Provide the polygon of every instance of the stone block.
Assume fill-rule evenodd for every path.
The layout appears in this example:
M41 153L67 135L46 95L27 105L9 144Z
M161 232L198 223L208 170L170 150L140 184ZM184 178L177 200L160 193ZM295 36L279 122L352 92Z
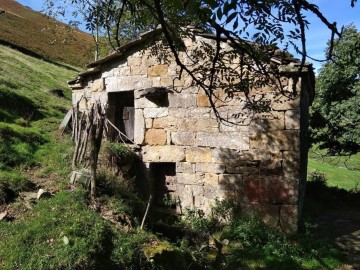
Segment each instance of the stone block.
M166 143L166 131L163 129L150 129L146 131L145 136L145 143L151 145L165 145Z
M268 225L274 228L280 225L278 222L280 217L279 215L281 207L280 205L262 204L256 204L258 205L254 205L254 214L260 218L262 220Z
M295 95L295 97L292 93L288 93L287 95L279 93L273 93L273 97L271 99L271 106L272 110L279 111L279 110L283 111L288 110L295 110L299 108L300 106L300 97L299 95Z
M222 147L218 147L213 150L213 154L212 159L213 162L224 163L230 160L236 159L241 155L242 151L238 149L231 149Z
M285 112L285 128L288 129L300 129L300 111L298 110L289 110Z
M180 94L169 95L169 107L172 108L182 108L185 110L188 108L192 108L196 107L195 95L191 94L184 93L180 93Z
M250 129L250 125L235 124L225 123L220 123L219 128L221 133L222 132L237 132L241 133L245 135L249 133Z
M295 151L299 150L300 144L299 135L299 131L282 130L284 131L272 131L256 133L250 136L250 148L255 149L266 149L271 151L290 150L295 150Z
M147 76L147 71L148 67L143 65L139 65L141 66L132 66L130 67L130 71L131 75L143 75Z
M181 132L171 132L171 144L178 145L193 145L195 141L195 134L196 133L183 131L184 132L179 131Z
M283 164L282 162L284 177L287 178L291 178L289 179L295 178L299 178L300 176L300 154L299 152L291 151L284 151L283 154Z
M140 57L131 57L131 56L127 58L127 62L128 66L132 67L133 66L137 66L141 65L142 61L142 58Z
M168 129L174 127L174 126L177 127L178 120L175 118L169 115L169 116L159 118L155 118L153 121L153 128L163 128Z
M260 177L246 177L243 182L244 186L244 191L246 198L247 196L248 201L253 203L266 202L268 201L268 194L266 188L266 183L264 178Z
M168 116L169 113L168 108L145 108L144 111L144 117L147 118L159 118Z
M194 163L184 162L178 162L176 165L176 172L179 173L194 173L196 172L195 168L195 164Z
M148 88L152 87L152 80L151 78L147 78L141 75L136 76L112 77L105 78L106 91L109 92L128 91L132 90Z
M219 182L219 176L218 174L210 173L205 173L203 179L204 186L205 185L218 186Z
M269 175L280 175L284 172L283 171L282 165L283 161L282 159L267 159L265 160L261 160L260 167L260 174Z
M236 166L231 164L227 164L226 166L225 164L225 171L226 173L239 174L249 174L253 175L255 174L259 174L259 169L258 167L246 166Z
M203 185L204 183L204 174L185 173L176 173L177 183L181 184L192 185Z
M217 132L219 131L218 126L218 122L214 119L205 119L187 118L183 117L177 120L177 129L179 130L197 132L201 131L204 132Z
M217 199L223 199L223 196L221 196L221 191L220 193L219 188L217 184L211 185L213 184L205 184L204 187L204 192L203 196L206 198L211 200L212 202Z
M144 143L145 125L144 117L143 114L143 110L139 109L136 109L135 112L134 131L134 141L136 144L140 144L140 145Z
M148 129L152 128L153 120L152 118L148 118L146 119L145 120L145 128Z
M185 119L191 118L204 119L204 121L206 121L210 118L211 112L211 108L194 108L190 110L184 110L180 108L169 108L169 114L174 117L177 118L187 118Z
M264 119L254 119L250 124L249 126L250 130L251 133L256 132L266 132L270 130L284 130L284 119L270 119L272 120Z
M244 193L243 188L242 175L238 174L220 174L219 177L219 182L220 194L221 192L223 198L229 199L233 199L238 202L244 200Z
M280 211L280 217L281 229L286 233L293 233L297 232L298 226L298 206L296 205L282 205Z
M209 148L202 148L196 147L186 148L186 161L189 162L211 162L212 158L212 150Z
M101 92L105 90L105 86L104 79L102 78L98 79L97 79L92 82L91 89L94 92Z
M148 68L148 75L152 77L159 76L163 76L167 75L168 71L168 65L166 64L162 64L160 65L156 65L152 67Z
M245 150L249 149L249 138L245 136L241 136L237 133L229 133L225 134L217 133L201 132L197 132L196 139L196 145L198 146L215 147L221 147L233 149Z
M294 180L295 181L284 181L280 178L274 177L270 177L272 178L267 179L267 202L271 203L280 204L296 204L297 202L298 186L298 182Z
M164 146L144 146L142 151L143 157L143 162L178 162L185 161L185 151L183 147L176 146L170 145L166 145Z
M212 163L196 163L196 172L207 173L211 173L220 174L225 172L225 165L220 163L214 163L210 162Z
M142 98L135 99L135 108L159 108L159 106L145 97L140 97Z
M196 102L198 107L211 107L211 106L208 96L207 96L204 94L199 94L197 97L197 98Z
M131 74L131 68L128 66L124 66L126 67L122 67L118 68L118 74L115 75L126 76L130 76Z
M160 87L161 85L161 81L160 83L161 79L160 77L153 77L152 79L153 81L153 85L152 83L153 87Z
M160 79L160 85L163 87L170 87L174 86L173 82L173 78L171 77L163 77L163 75Z

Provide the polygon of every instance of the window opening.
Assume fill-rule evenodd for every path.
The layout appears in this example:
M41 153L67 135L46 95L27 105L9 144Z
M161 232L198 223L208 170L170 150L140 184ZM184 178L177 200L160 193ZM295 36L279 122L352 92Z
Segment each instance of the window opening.
M176 208L176 163L150 163L150 175L152 179L153 185L153 191L154 197L153 201L155 205L160 206L165 206L171 208Z
M134 91L126 91L122 92L109 93L108 96L109 103L108 116L110 120L124 135L120 135L119 132L113 129L110 136L112 141L116 141L130 143L134 140L134 122L135 118L134 97Z

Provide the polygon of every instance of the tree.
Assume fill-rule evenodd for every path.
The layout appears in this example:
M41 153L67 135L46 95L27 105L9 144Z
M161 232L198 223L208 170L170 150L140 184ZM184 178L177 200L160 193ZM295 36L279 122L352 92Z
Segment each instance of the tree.
M229 87L227 93L230 97L237 92L244 92L247 98L248 107L256 111L271 110L247 95L254 85L258 84L258 78L263 77L263 83L276 80L276 73L263 63L268 63L272 56L268 54L269 48L280 48L287 52L291 46L302 56L299 72L301 72L307 56L306 43L306 29L309 25L304 12L310 12L316 15L322 23L328 27L331 33L331 40L342 35L334 23L329 22L316 5L307 0L280 0L264 1L242 0L188 0L184 1L164 0L46 0L51 10L57 10L59 14L64 14L68 3L80 7L88 29L94 32L99 26L106 30L110 45L115 49L129 38L134 37L140 32L161 26L163 33L165 44L170 50L180 68L179 77L184 72L191 76L193 80L205 93L208 97L215 113L221 121L227 121L219 113L214 105L217 76L216 71L220 65L222 51L219 40L226 38L232 46L234 55L247 54L242 60L242 64L247 67L247 72L239 74L240 82ZM203 76L198 76L183 63L178 56L180 51L186 50L181 38L192 34L183 27L190 24L197 25L214 34L217 40L216 50L207 50L208 65L203 67ZM327 52L329 60L332 54L332 45ZM248 73L257 73L257 77L249 76ZM350 4L355 5L356 0L352 0ZM280 93L283 89L278 89Z
M351 155L360 152L360 34L354 26L350 26L343 30L341 39L335 40L334 44L328 47L333 46L333 58L323 65L317 78L316 89L317 96L312 109L311 129L311 135L313 142L319 144L320 149L326 149L329 154L334 155Z

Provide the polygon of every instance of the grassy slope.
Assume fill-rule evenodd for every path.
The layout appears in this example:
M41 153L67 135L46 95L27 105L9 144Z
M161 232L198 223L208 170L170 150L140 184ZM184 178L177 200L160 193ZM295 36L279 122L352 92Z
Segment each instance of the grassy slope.
M76 75L74 71L26 55L0 44L0 194L2 185L4 190L10 185L16 187L18 183L23 183L26 176L23 172L31 168L37 167L37 173L39 177L45 177L56 171L56 175L52 175L53 179L58 179L59 167L63 165L66 159L64 155L70 154L66 144L59 144L56 139L57 133L57 127L70 105L71 94L65 82ZM65 97L57 97L50 92L54 89L63 90ZM20 185L19 188L27 186Z
M319 152L311 149L308 167L309 172L316 171L325 174L326 179L329 186L339 187L344 189L349 190L356 188L360 189L360 153L351 157L348 161L347 158L328 157L324 158ZM352 169L357 168L356 170L349 170L348 168Z
M0 9L6 12L0 15L0 40L6 41L34 52L44 58L79 66L84 66L93 60L91 50L93 46L93 39L89 34L76 30L71 30L64 24L51 19L40 13L25 7L13 0L0 0Z

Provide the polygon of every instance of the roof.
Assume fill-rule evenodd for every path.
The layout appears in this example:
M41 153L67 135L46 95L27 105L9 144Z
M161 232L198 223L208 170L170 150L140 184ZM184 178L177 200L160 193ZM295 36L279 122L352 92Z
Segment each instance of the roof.
M145 44L151 40L153 40L162 33L162 28L158 27L158 28L143 33L136 39L132 40L118 48L114 52L103 58L88 65L86 70L78 74L78 77L67 83L73 87L86 77L93 74L101 73L103 65L126 56L129 52L138 46ZM301 61L289 53L282 50L275 46L268 46L265 53L269 56L270 64L277 67L280 72L285 73L298 73L301 66ZM194 35L213 40L217 39L216 34L207 33L203 30L189 25L188 28ZM315 77L311 63L305 63L303 71L308 73L310 85L315 85ZM228 38L221 36L220 39L224 42L230 42ZM311 92L315 92L313 88ZM249 44L256 46L255 44Z

